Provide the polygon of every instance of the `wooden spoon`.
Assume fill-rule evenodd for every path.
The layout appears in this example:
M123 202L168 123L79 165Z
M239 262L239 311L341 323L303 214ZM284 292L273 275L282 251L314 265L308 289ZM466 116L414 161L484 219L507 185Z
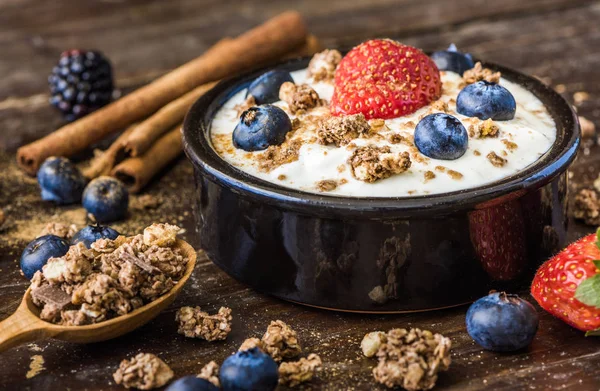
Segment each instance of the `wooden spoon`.
M0 323L0 352L24 343L53 338L71 342L82 343L98 342L118 337L132 331L150 321L173 302L193 271L196 263L196 252L186 241L178 240L175 247L181 249L182 253L188 260L185 273L176 285L169 291L154 301L127 314L94 324L81 326L63 326L44 321L39 318L40 309L32 301L30 287L26 291L21 303L15 313Z

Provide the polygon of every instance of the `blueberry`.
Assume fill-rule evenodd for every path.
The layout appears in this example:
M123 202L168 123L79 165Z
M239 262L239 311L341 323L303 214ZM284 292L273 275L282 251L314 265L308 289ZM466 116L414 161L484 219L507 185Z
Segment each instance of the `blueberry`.
M101 176L91 181L84 190L82 203L85 209L95 217L96 221L101 222L106 222L118 220L125 216L128 208L129 196L128 191L122 182L114 178L105 176Z
M37 178L41 191L42 200L53 201L59 204L69 204L76 203L80 201L87 181L75 165L72 164L68 159L61 157L50 157L44 161L37 173Z
M439 70L450 71L457 73L461 76L465 71L474 67L474 63L470 54L458 51L455 45L451 44L447 50L434 52L430 57L433 59Z
M500 352L506 352L515 351L527 347L532 341L537 331L539 319L536 311L533 305L515 295L495 292L478 300L469 307L466 318L467 331L474 340L485 349Z
M290 119L286 113L278 107L271 105L263 105L265 106L253 107L243 112L240 117L240 121L233 132L233 143L235 147L247 151L255 151L267 149L270 145L279 145L285 141L286 134L290 131L292 127Z
M279 101L279 92L281 85L285 82L294 82L294 81L289 72L281 70L272 70L261 75L252 82L248 88L246 96L252 95L258 105L272 103Z
M221 366L219 375L221 386L224 391L272 391L277 387L278 381L278 366L272 358L257 348L253 348L245 351L239 351L225 360Z
M474 117L485 120L490 118L494 120L510 120L514 118L516 107L516 103L512 94L505 88L497 84L484 81L480 81L467 86L459 93L456 104L457 112L465 116Z
M468 135L466 130L462 124L456 117L443 113L435 113L425 117L417 124L414 134L414 141L416 146L422 154L434 159L449 160L454 160L459 158L464 154L467 149L468 143Z
M20 266L23 273L28 279L32 278L36 271L41 270L42 268L51 257L60 257L66 254L69 249L69 245L67 241L55 235L45 235L34 240L27 245L22 254L20 260Z
M71 240L71 244L74 245L81 242L86 246L84 247L90 248L90 245L97 240L103 238L115 240L120 234L117 231L109 227L105 226L98 225L94 226L88 225L76 233Z
M199 378L195 376L186 376L177 380L169 385L164 391L217 391L220 389L208 381L204 379Z

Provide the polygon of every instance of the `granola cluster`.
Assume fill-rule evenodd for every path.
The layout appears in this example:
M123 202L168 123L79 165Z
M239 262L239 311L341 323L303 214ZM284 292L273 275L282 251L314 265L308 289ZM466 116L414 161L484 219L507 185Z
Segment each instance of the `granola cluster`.
M219 374L219 365L215 361L211 361L203 367L197 377L208 381L217 387L220 387Z
M298 356L302 351L301 347L297 338L296 332L289 326L281 320L271 321L271 322L262 338L263 343L265 348L265 352L269 354L276 362L280 362L285 358L292 358Z
M142 390L148 390L164 386L168 382L173 378L174 374L170 367L163 361L155 355L147 353L141 353L130 359L126 359L121 362L118 369L113 375L115 382L122 385L127 388L136 388Z
M101 239L93 243L89 250L81 243L72 246L64 256L49 259L46 265L33 276L31 283L31 293L34 304L42 308L40 317L44 320L63 325L82 325L96 323L118 316L126 314L154 300L170 290L185 273L187 260L174 245L179 227L167 224L154 224L145 229L143 235L128 237L120 236L115 240Z
M497 137L499 133L499 127L494 123L492 119L488 119L483 121L479 120L474 124L470 124L468 131L470 137L474 138Z
M394 174L399 174L406 171L411 165L411 161L408 152L396 154L392 153L389 146L378 146L370 145L357 148L353 153L348 160L352 170L352 174L356 179L371 183L377 180L387 178Z
M176 320L179 324L178 333L190 338L200 338L208 341L225 340L231 329L231 324L232 320L231 309L226 307L221 307L217 314L211 315L206 312L202 311L200 307L190 307L186 306L179 309L176 315Z
M486 156L490 163L496 167L502 167L507 163L507 159L504 158L500 156L493 151L490 151Z
M593 189L582 188L575 194L573 205L573 216L577 219L583 220L586 224L595 226L600 225L600 200L596 191Z
M282 165L298 160L299 156L299 152L302 145L302 141L298 139L292 139L294 140L289 140L280 145L269 146L266 151L257 157L259 168L264 171L268 172Z
M37 237L48 235L54 235L60 237L64 239L69 240L77 233L78 229L76 225L74 224L67 225L62 223L54 222L50 222L44 227Z
M324 51L314 54L308 66L308 76L313 78L314 82L323 81L333 81L337 67L342 59L342 54L337 50L324 49Z
M359 114L337 117L328 117L321 122L317 131L317 141L322 145L333 144L338 147L349 144L352 140L357 138L362 135L366 135L371 131L371 127L365 118L364 115L359 113Z
M501 74L500 72L495 72L487 68L483 68L481 62L477 62L473 68L464 72L463 77L463 81L467 84L472 84L484 80L491 83L496 83L496 84L500 82Z
M322 360L318 355L313 353L306 358L302 358L298 361L292 362L284 362L279 365L279 383L286 386L294 387L304 382L310 381L313 378L314 374L322 368Z
M279 98L287 103L290 111L293 114L301 114L312 108L322 105L323 103L318 94L310 85L306 84L297 85L291 82L286 82L281 85L279 93Z
M416 328L408 330L402 329L392 329L385 335L385 342L378 341L380 345L376 354L379 361L377 366L373 370L373 374L376 381L390 388L400 386L409 391L418 390L428 390L434 387L438 377L438 373L447 370L451 362L450 353L451 341L440 334L434 334L430 331Z

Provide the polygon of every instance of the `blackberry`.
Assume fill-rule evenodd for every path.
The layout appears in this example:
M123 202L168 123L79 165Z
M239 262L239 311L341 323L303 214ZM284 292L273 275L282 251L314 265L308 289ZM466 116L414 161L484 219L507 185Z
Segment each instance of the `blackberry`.
M99 51L70 50L62 53L59 62L53 69L48 79L51 94L50 103L61 111L68 121L74 121L109 103L112 97L113 85L112 67L106 57Z

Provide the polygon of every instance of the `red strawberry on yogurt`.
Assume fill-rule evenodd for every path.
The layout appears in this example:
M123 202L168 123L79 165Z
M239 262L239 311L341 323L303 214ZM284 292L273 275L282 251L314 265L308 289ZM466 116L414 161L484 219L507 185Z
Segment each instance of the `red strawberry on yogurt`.
M366 41L352 49L341 61L336 71L335 80L335 87L331 102L331 113L336 116L363 113L367 119L377 118L388 119L410 114L440 97L442 85L438 68L430 58L418 49L387 39Z

